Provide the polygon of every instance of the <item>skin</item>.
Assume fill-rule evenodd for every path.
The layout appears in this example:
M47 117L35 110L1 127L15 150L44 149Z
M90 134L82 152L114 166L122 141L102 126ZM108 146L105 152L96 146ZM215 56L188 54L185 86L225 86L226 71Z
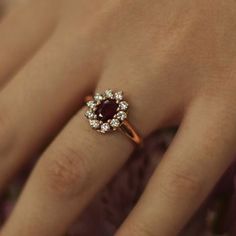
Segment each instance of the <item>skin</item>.
M69 227L98 191L103 187L127 160L135 146L118 131L109 135L101 135L90 128L84 116L83 99L85 95L110 88L116 90L123 89L130 106L129 119L145 139L154 130L178 124L180 128L173 142L149 182L139 202L117 232L115 236L154 236L161 235L170 236L177 235L208 194L222 174L232 162L235 153L236 131L236 80L235 75L236 65L236 2L232 0L227 1L213 0L149 0L145 1L117 0L113 1L103 0L94 1L80 0L28 0L9 11L0 24L0 85L0 189L2 193L7 184L22 167L39 151L43 152L30 177L11 216L2 229L1 236L56 236L63 235Z

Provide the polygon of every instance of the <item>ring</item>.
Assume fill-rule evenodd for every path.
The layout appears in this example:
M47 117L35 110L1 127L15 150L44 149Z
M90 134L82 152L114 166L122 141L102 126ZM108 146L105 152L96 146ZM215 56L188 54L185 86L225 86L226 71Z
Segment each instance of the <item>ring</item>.
M133 141L137 144L142 144L142 139L129 122L127 118L129 106L128 102L124 100L124 95L122 91L114 92L110 89L102 93L97 93L93 96L86 96L85 99L86 105L88 109L86 110L85 115L88 120L91 127L100 133L104 134L113 131L120 130Z

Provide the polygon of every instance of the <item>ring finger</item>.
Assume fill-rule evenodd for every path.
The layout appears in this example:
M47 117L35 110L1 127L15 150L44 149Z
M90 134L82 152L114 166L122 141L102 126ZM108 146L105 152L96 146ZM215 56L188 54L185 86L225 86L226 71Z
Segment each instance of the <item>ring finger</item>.
M73 118L40 159L27 184L13 213L2 232L2 235L10 236L19 233L23 235L56 235L62 235L84 208L95 194L98 191L103 187L128 158L133 148L129 141L119 133L114 133L110 135L102 135L91 129L88 125L84 117L84 108ZM165 100L165 106L163 106L161 98L166 91L160 89L153 111L149 111L149 106L145 106L139 97L145 97L145 103L150 104L153 98L153 90L150 94L145 92L144 84L137 82L142 80L142 76L135 78L131 71L123 67L120 72L123 78L129 78L129 86L125 79L121 80L118 75L119 68L106 69L97 88L99 92L109 88L114 88L114 90L125 88L125 92L131 105L129 118L139 130L144 137L145 137L156 128L161 126L168 117L169 110L176 111L180 101L173 103L172 98ZM23 211L25 217L21 217ZM155 116L158 110L159 115Z

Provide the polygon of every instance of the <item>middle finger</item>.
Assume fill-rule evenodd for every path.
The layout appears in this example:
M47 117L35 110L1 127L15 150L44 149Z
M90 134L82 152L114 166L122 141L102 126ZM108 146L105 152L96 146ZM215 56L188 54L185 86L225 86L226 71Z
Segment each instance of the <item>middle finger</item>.
M4 89L0 95L0 120L1 124L0 137L1 141L0 148L0 191L16 170L26 162L29 157L38 152L55 133L74 112L81 105L84 94L91 90L95 83L94 79L98 72L93 63L87 56L88 54L92 58L96 57L90 49L89 53L87 49L83 44L78 44L77 38L71 35L68 37L59 29L44 46L41 50L12 80Z
M81 110L68 124L40 159L26 186L14 211L8 222L3 230L2 235L13 235L17 233L24 235L32 235L36 236L41 235L62 235L95 194L98 191L103 187L127 159L133 149L128 140L119 133L115 133L104 135L100 135L90 128L84 117L84 110ZM136 78L131 72L128 76L124 71L128 72L124 66L120 73L113 69L105 71L97 89L99 92L107 88L125 88L125 94L129 95L131 107L129 116L135 127L138 127L141 134L145 137L156 128L161 126L163 121L167 118L167 112L173 104L170 99L165 100L165 107L162 103L163 101L161 92L157 95L154 93L144 89L144 84L135 82L145 75L143 74ZM145 106L138 98L144 96L148 105L156 95L155 105L152 113L149 106ZM129 78L130 85L126 80L120 80L120 74L125 78ZM20 216L24 214L24 219Z

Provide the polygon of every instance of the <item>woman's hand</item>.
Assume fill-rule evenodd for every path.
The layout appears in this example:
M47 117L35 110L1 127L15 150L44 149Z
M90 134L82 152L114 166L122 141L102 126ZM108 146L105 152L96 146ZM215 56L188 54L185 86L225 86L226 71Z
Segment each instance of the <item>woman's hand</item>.
M171 146L152 177L138 204L118 231L116 236L168 236L176 235L199 206L222 174L233 160L236 140L236 46L236 1L204 0L149 0L145 1L117 0L110 1L106 0L91 1L83 0L29 0L15 8L3 19L0 28L0 80L2 87L0 95L0 190L30 158L44 148L56 136L52 143L48 146L35 167L12 215L1 232L1 236L52 236L62 235L93 197L110 179L129 157L134 147L129 140L117 132L110 135L101 135L90 128L84 116L83 100L85 95L110 88L124 91L131 105L129 119L144 138L157 129L180 123L180 128Z

